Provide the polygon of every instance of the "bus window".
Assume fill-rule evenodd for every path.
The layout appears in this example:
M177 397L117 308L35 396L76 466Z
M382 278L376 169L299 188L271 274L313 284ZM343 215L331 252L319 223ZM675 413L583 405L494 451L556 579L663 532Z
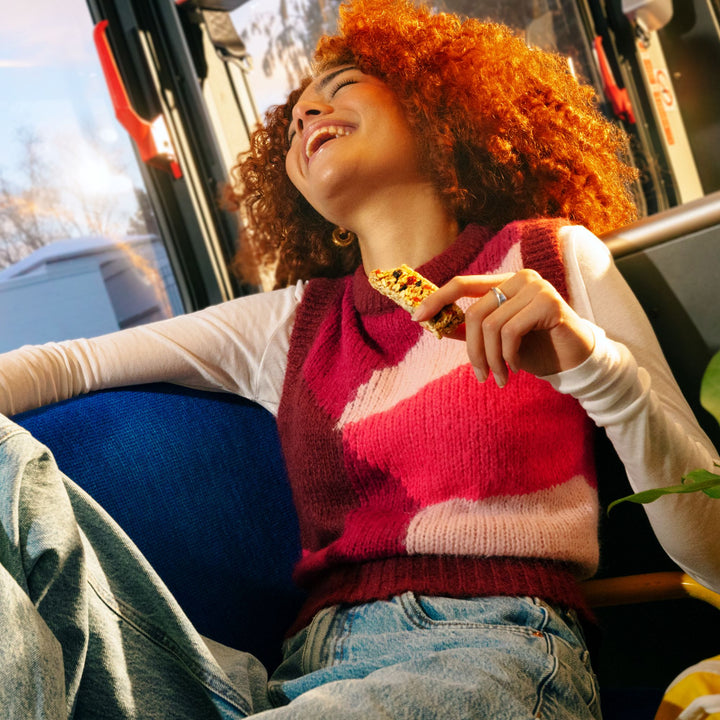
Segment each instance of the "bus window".
M284 102L289 92L296 87L301 79L309 73L311 56L318 39L323 34L330 34L336 31L338 0L327 0L323 2L286 3L281 0L249 0L231 13L232 20L246 46L249 57L249 79L255 95L257 107L263 112L271 105Z
M92 23L85 0L57 3L47 0L28 6L17 3L4 12L0 36L0 93L5 100L0 124L0 352L25 344L98 334L171 316L184 311L179 291L131 145L114 116L92 39Z
M288 94L310 70L311 54L320 34L335 31L339 0L303 3L287 3L282 0L247 0L243 2L232 1L226 4L237 7L231 11L206 9L204 2L182 2L177 6L191 46L207 112L226 167L230 170L240 152L246 149L250 132L271 106L284 102Z

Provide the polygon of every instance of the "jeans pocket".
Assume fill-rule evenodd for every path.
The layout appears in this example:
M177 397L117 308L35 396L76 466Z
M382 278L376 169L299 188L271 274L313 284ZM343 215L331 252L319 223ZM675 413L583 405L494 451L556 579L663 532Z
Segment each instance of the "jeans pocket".
M547 621L547 613L544 607L539 607L531 598L498 596L467 598L455 598L407 593L399 596L399 601L408 619L418 627L449 626L484 628L495 627L503 627L516 631L529 632L544 631Z
M412 626L425 629L436 627L446 627L452 625L462 626L483 625L476 617L471 617L467 611L463 612L461 605L463 601L450 598L423 595L412 592L407 592L397 597L397 601L405 616Z

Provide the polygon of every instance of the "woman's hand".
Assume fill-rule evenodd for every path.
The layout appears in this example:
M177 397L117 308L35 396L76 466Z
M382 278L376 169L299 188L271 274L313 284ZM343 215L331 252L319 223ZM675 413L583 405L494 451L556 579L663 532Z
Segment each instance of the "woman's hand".
M457 276L422 302L413 314L413 319L419 321L430 319L443 307L464 297L480 298L465 311L465 323L450 337L466 340L469 359L479 380L486 381L490 370L500 388L506 384L508 377L508 367L512 371L524 370L538 376L551 374L576 367L591 354L594 342L592 332L549 282L532 270L526 269L514 274ZM501 293L497 296L492 288L497 288Z

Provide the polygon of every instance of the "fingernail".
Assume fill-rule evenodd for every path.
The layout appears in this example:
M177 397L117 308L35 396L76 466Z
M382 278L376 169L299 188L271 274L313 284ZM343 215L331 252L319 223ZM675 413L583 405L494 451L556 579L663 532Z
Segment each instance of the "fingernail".
M488 376L486 371L481 368L473 366L473 370L478 380L479 381L484 383L487 379Z
M498 387L502 388L506 385L506 380L503 378L494 374L494 378Z

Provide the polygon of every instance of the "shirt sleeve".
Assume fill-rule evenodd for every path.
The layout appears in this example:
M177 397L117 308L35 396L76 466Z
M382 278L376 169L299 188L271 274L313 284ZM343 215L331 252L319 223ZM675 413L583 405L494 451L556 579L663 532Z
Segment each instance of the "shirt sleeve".
M590 357L578 367L546 378L558 390L576 397L593 421L605 430L625 468L631 487L636 491L679 484L684 473L701 468L713 470L717 451L700 427L679 388L665 359L651 325L637 299L616 267L606 246L585 228L569 226L561 231L572 306L588 322L595 336L595 347ZM701 493L666 496L644 506L656 536L674 562L704 585L714 590L720 590L720 537L716 530L720 522L720 503Z
M98 389L154 382L169 382L194 388L238 394L255 401L276 414L284 379L291 330L304 287L300 284L285 289L246 296L193 313L88 339L80 339L35 346L27 346L0 355L0 412L10 415Z

